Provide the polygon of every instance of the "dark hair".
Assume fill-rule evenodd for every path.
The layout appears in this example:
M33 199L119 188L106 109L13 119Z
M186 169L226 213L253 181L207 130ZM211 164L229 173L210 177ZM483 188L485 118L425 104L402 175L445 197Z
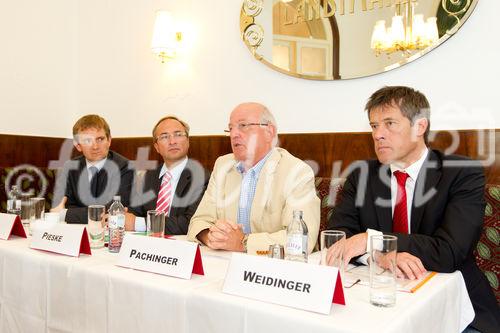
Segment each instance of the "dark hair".
M175 116L171 115L169 115L162 118L157 122L152 131L153 141L156 142L155 133L156 130L160 123L166 120L175 120L177 121L183 126L186 133L187 137L189 137L189 133L190 129L189 125L184 121Z
M82 131L87 129L92 128L99 130L103 129L108 140L110 137L110 129L108 124L105 119L99 116L100 115L91 114L90 115L86 115L77 120L73 127L73 136L76 137Z
M392 106L397 106L403 115L410 120L411 125L413 126L415 120L423 118L427 119L428 125L424 135L424 139L426 146L428 143L428 137L430 129L430 105L424 94L412 88L404 86L385 86L372 94L366 103L365 110L370 116L370 111L377 107Z

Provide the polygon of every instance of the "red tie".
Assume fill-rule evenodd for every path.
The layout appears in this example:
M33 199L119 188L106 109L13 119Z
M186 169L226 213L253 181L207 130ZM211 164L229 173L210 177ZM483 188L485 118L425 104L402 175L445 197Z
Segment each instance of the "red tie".
M408 221L407 198L406 191L405 187L406 181L409 176L406 172L396 171L393 173L397 180L397 194L393 217L393 232L408 234Z
M168 170L164 175L163 175L159 193L158 192L158 197L156 206L156 210L165 212L166 215L168 215L170 206L171 205L172 191L172 185L170 179L171 181L172 176Z

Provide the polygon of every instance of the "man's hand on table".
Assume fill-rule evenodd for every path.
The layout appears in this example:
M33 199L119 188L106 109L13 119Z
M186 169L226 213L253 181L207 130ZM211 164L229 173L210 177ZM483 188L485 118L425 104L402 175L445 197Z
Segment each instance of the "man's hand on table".
M421 261L418 257L412 255L406 252L398 252L396 258L396 274L398 278L405 278L413 280L421 278L426 272L426 270Z
M199 233L197 238L210 248L223 250L244 252L244 248L242 242L244 235L241 225L235 224L234 222L227 220L217 220L215 224L208 229L206 229Z

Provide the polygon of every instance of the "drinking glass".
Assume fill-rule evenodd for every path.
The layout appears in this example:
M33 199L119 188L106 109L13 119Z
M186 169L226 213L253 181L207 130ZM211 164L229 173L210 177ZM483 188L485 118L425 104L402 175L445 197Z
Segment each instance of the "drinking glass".
M377 306L384 307L390 307L395 305L396 301L396 275L395 270L396 266L397 244L397 237L390 235L375 235L370 237L371 250L370 255L370 303Z
M91 248L95 249L104 247L104 229L103 225L104 221L103 222L105 211L105 207L102 205L89 205L88 208L88 231L90 243Z
M345 246L346 238L345 232L337 230L323 230L320 235L321 265L326 265L336 267L338 268L341 275L343 278L344 270L343 255ZM326 255L330 252L329 256Z
M29 215L30 213L29 222L29 233L31 236L33 230L40 221L43 221L45 212L45 198L41 197L37 197L33 198L30 198L30 210Z
M148 236L155 237L159 237L163 238L164 236L165 220L165 214L163 211L149 210L147 213L147 222L146 233Z

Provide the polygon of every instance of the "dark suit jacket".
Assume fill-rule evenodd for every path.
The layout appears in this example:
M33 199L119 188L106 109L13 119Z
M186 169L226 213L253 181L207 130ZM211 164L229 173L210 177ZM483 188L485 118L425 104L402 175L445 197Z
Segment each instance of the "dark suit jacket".
M66 183L64 194L67 198L66 208L67 208L65 219L68 223L87 223L87 215L88 205L93 204L98 204L105 205L107 210L110 206L114 195L121 195L121 201L125 207L129 205L130 195L134 173L132 169L129 169L129 162L126 158L115 152L109 150L107 160L102 169L97 173L97 198L91 194L91 185L88 179L88 174L85 157L81 156L65 163L62 173L62 177L60 181Z
M169 216L165 220L165 234L175 235L176 234L187 234L189 223L192 216L195 212L207 187L209 176L208 172L198 163L192 160L188 159L187 164L181 174L175 191ZM146 217L147 211L156 209L157 196L162 182L159 176L163 163L156 170L148 170L144 176L144 180L141 193L134 192L133 207L128 208L130 212L137 216Z
M483 332L499 332L500 322L500 311L487 280L476 264L473 253L482 230L485 203L484 198L484 186L485 180L482 167L478 163L456 155L444 155L437 151L429 151L429 155L420 172L415 185L415 190L411 213L411 234L392 233L392 216L390 182L390 170L388 166L383 166L377 161L364 161L364 167L357 168L347 177L342 194L342 199L336 207L330 219L328 228L344 230L348 236L363 232L369 228L398 236L398 252L407 252L421 259L426 270L448 273L459 269L463 275L476 315L472 326ZM420 194L429 195L428 200L419 200ZM459 165L465 163L471 164L465 167Z

